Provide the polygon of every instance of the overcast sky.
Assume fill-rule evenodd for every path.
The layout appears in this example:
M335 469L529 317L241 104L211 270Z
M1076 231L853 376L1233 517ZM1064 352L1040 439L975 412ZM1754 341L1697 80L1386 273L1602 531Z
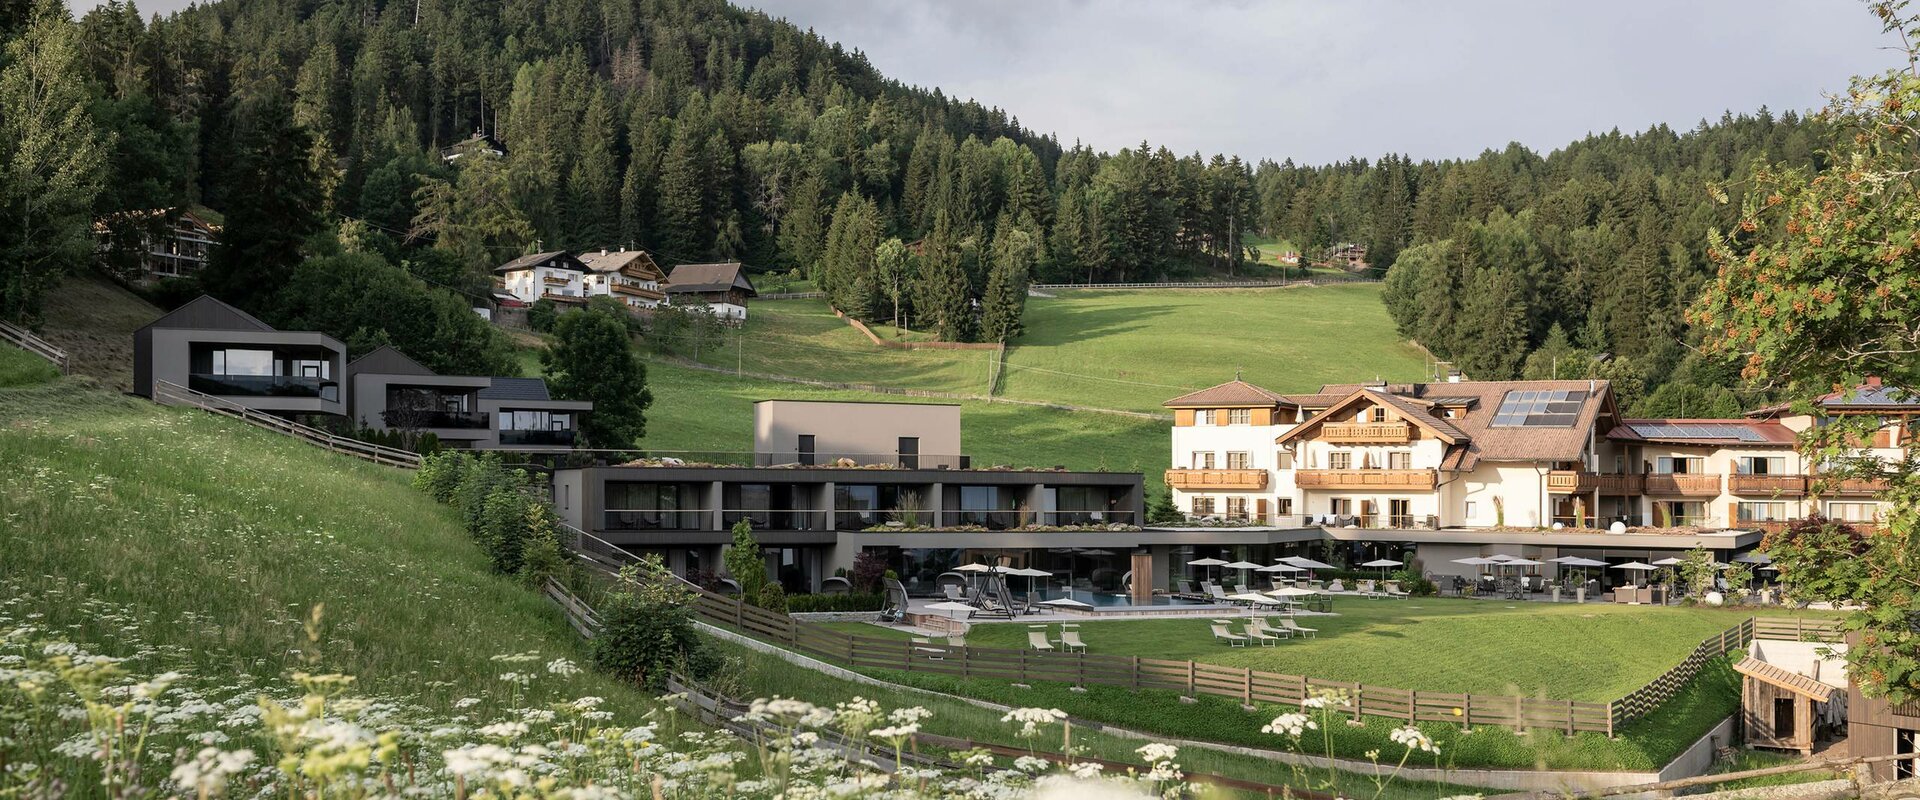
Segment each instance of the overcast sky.
M1400 151L1418 158L1468 157L1515 140L1544 152L1595 130L1638 130L1662 121L1682 130L1724 111L1814 109L1853 74L1881 70L1898 62L1861 0L1622 0L1606 3L1527 0L1257 2L1237 0L747 0L752 5L863 52L888 76L1006 109L1029 127L1110 150L1148 139L1184 154L1195 150L1314 163ZM142 0L142 11L168 11L187 0Z

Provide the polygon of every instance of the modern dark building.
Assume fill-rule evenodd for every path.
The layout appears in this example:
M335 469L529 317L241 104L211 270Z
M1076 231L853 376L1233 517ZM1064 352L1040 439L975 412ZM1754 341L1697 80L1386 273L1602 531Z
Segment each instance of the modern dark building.
M1139 473L854 467L706 467L629 465L558 470L554 478L554 501L564 521L632 551L660 553L675 573L720 572L722 546L731 541L730 528L741 520L749 520L775 574L792 591L813 591L838 568L850 568L861 551L883 552L911 591L932 592L934 578L958 565L987 561L1044 568L1060 559L1090 553L1107 561L1078 573L1084 579L1103 568L1114 589L1142 534L1136 528L1144 514L1143 482Z
M348 412L355 424L379 430L407 430L433 433L444 446L482 449L539 450L565 450L574 447L581 417L592 410L591 401L552 400L543 379L476 376L441 376L390 346L382 346L347 365L351 389Z
M262 411L284 415L345 413L344 373L346 349L340 341L319 332L279 331L234 306L204 295L185 304L134 332L134 393L153 399L156 382L168 382Z

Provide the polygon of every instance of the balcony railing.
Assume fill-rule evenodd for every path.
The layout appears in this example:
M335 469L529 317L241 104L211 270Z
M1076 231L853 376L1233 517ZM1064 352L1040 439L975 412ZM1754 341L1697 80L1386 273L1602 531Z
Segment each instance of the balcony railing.
M1170 469L1165 472L1165 481L1169 487L1186 490L1212 489L1217 490L1263 490L1268 486L1269 474L1267 470L1247 469Z
M856 531L884 525L890 522L897 522L906 527L930 526L934 524L934 514L932 509L914 508L916 509L838 509L833 512L833 522L835 530L849 530ZM950 515L944 524L953 524Z
M1324 489L1373 488L1415 490L1430 490L1435 487L1437 480L1435 469L1313 469L1297 471L1295 483L1302 488Z
M748 521L757 530L784 530L813 531L826 529L828 513L821 510L799 509L740 509L730 510L722 509L722 524L729 528L743 520Z
M1721 474L1691 473L1660 473L1645 475L1645 493L1651 495L1708 496L1717 496L1721 493L1722 479Z
M610 509L604 512L604 531L700 531L713 529L711 510L695 509Z
M192 374L189 378L189 388L203 393L221 396L281 397L314 398L337 402L339 391L338 382L328 379L294 376L271 376Z
M573 447L576 441L576 430L500 430L499 435L500 444L504 446L554 446Z
M1735 495L1767 497L1778 496L1800 496L1806 493L1808 482L1805 475L1776 475L1734 474L1728 476L1728 488L1730 493Z
M1411 424L1403 421L1389 422L1371 422L1327 423L1322 426L1319 438L1324 441L1339 443L1405 443L1413 440L1414 429Z
M792 465L830 467L842 464L853 466L885 466L903 469L937 470L970 469L972 465L970 456L959 454L876 452L837 452L821 451L811 452L784 451L780 452L755 452L751 463L756 466L781 466Z
M428 410L406 410L390 409L382 413L382 419L389 428L415 429L438 428L455 429L483 429L491 427L491 414L487 412Z
M1886 491L1889 487L1888 481L1881 479L1872 479L1850 478L1822 481L1816 478L1811 483L1821 494L1853 496L1871 496Z
M1637 474L1595 473L1572 470L1556 470L1549 473L1547 479L1548 491L1554 493L1571 493L1582 494L1597 491L1611 495L1637 495L1643 492L1644 485L1643 476Z
M1338 528L1349 527L1368 529L1439 529L1439 524L1437 515L1397 514L1371 514L1343 515L1334 514L1324 515L1310 515L1304 519L1306 523Z

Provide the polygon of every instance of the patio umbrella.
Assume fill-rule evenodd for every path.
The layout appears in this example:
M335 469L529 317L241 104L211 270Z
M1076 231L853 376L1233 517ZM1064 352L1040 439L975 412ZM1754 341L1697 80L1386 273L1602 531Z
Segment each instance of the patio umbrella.
M1360 566L1370 568L1380 568L1382 579L1385 578L1387 568L1402 566L1403 562L1391 559L1378 559L1361 564Z
M1598 560L1575 556L1566 556L1549 560L1571 568L1575 566L1582 568L1582 582L1587 581L1587 567L1603 567L1607 566L1606 562Z
M1188 565L1206 567L1221 566L1229 563L1220 559L1208 557L1194 560L1187 562ZM1211 574L1209 570L1208 574Z
M1257 593L1249 592L1229 596L1229 599L1250 603L1249 608L1249 619L1257 616L1257 609L1261 607L1270 607L1283 605L1282 601Z
M1044 601L1039 604L1043 605L1057 607L1088 608L1094 607L1087 603L1073 599L1069 597Z
M1028 579L1028 587L1027 591L1030 596L1035 592L1033 578L1051 578L1051 572L1034 568L1018 568L1006 570L1005 575L1024 577Z
M950 619L957 619L957 614L961 612L974 612L974 608L964 603L947 601L928 605L924 608L929 611L938 611L947 613Z
M1290 556L1277 559L1277 561L1295 566L1309 571L1309 578L1313 577L1310 571L1321 569L1335 569L1334 566L1302 556Z
M1683 563L1684 559L1673 557L1670 557L1650 562L1654 566L1671 566Z
M1298 572L1305 571L1304 568L1295 566L1288 564L1275 564L1257 568L1255 571L1260 572Z
M1611 566L1612 569L1617 569L1637 571L1651 571L1658 568L1654 566L1643 562L1634 561Z
M1742 563L1765 565L1772 563L1772 559L1768 556L1764 554L1756 552L1749 552L1735 556L1731 561Z
M1233 569L1243 571L1259 569L1262 565L1256 563L1245 561L1235 561L1221 566L1226 569ZM1246 583L1244 574L1240 583L1243 585Z

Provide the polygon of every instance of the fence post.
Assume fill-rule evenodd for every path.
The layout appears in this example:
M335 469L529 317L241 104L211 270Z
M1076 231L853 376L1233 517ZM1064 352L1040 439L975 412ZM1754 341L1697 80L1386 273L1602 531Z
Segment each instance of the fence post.
M1417 690L1408 690L1407 695L1408 708L1407 713L1407 720L1410 725L1417 721Z
M1252 687L1253 683L1252 678L1253 670L1249 667L1244 669L1243 686L1243 696L1245 705L1252 705Z
M1131 686L1133 690L1138 691L1140 687L1140 659L1137 655L1131 657Z
M1567 725L1566 726L1566 734L1571 737L1575 732L1574 705L1572 700L1564 701L1565 705Z
M1187 673L1188 695L1193 696L1197 694L1196 688L1195 669L1195 663L1191 661L1187 661Z
M1517 695L1514 698L1514 711L1515 729L1521 732L1525 732L1527 728L1524 713L1524 697Z

